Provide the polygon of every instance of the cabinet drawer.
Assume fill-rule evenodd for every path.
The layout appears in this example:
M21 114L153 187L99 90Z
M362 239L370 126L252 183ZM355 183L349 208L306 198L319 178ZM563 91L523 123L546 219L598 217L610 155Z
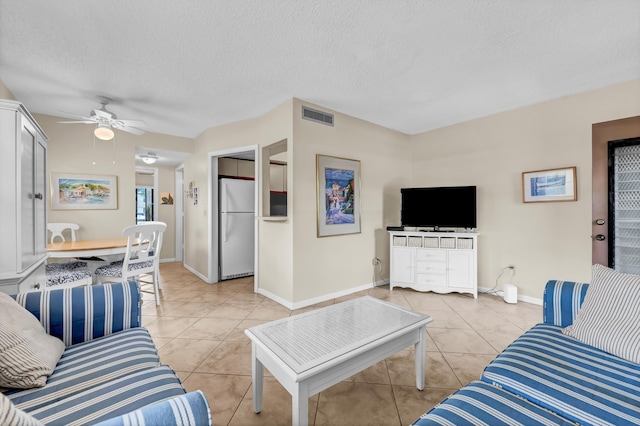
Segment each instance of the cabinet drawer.
M443 262L446 261L446 250L436 250L422 249L418 249L416 253L416 260L441 261Z
M438 275L426 274L416 273L416 284L420 285L439 286L447 286L447 279L446 275Z
M46 282L45 267L45 263L43 262L40 267L35 270L23 280L19 283L18 288L18 292L22 293L26 292L37 291L44 291Z
M443 262L416 261L416 273L441 274L446 274L447 270L447 263Z

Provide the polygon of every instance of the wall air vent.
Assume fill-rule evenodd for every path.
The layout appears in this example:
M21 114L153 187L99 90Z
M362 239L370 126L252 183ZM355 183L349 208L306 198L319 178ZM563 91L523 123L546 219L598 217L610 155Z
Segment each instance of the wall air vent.
M302 105L302 118L319 123L330 126L334 126L334 118L333 114L328 113L316 110L310 108Z

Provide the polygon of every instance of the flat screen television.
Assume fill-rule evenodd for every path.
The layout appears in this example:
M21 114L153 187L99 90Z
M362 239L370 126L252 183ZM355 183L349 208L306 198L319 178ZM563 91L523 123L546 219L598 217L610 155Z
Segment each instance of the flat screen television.
M476 228L476 186L458 186L454 187L401 188L401 221L403 226L414 227L432 227L436 230L443 227L468 228Z

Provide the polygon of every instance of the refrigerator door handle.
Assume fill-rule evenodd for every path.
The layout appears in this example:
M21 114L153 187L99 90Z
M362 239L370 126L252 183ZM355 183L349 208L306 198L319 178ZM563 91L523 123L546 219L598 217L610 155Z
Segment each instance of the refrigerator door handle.
M227 242L228 240L228 219L227 214L222 214L221 217L223 224L222 229L223 227L223 242Z
M224 209L225 212L229 212L231 209L230 210L229 197L229 189L227 183L223 181L222 183L223 187L223 193L225 198Z

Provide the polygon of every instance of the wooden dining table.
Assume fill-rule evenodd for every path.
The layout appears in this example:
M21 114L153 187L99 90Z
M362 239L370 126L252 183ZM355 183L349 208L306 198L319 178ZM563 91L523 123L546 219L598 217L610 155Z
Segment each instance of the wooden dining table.
M57 242L47 244L47 249L50 257L57 258L103 256L117 254L124 254L126 251L128 238L124 237L117 238L98 239Z

